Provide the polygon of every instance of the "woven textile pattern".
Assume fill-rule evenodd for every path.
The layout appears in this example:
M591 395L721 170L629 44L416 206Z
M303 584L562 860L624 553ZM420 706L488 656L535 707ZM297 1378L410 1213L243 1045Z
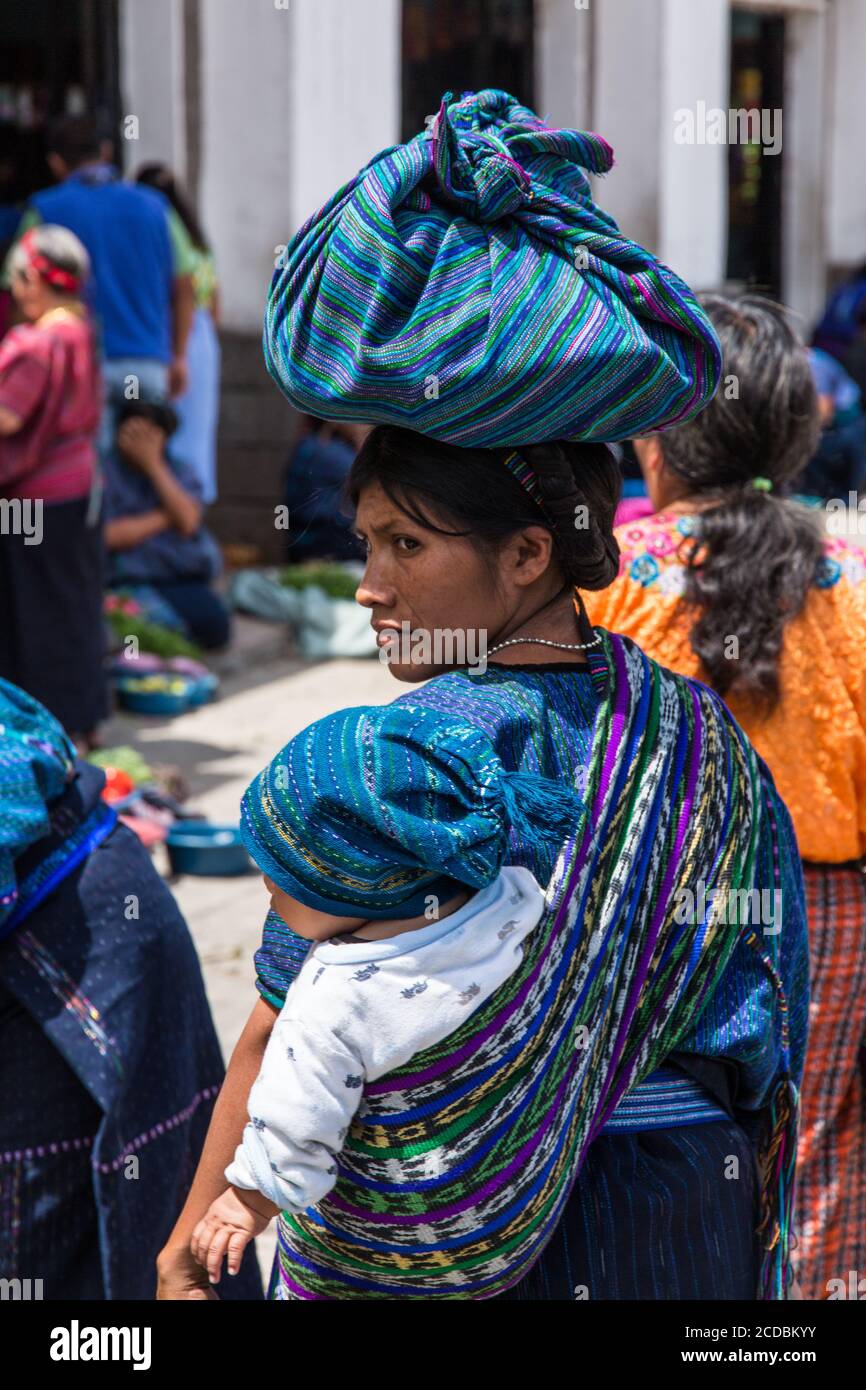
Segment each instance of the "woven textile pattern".
M448 93L429 131L379 154L297 232L273 278L265 316L264 347L267 369L295 407L318 416L400 425L463 446L519 445L557 438L610 441L689 419L711 399L720 377L719 341L687 285L657 259L621 234L615 222L594 203L585 171L602 175L613 165L612 149L596 134L551 129L507 93L491 89L453 101Z
M724 923L708 912L696 923L676 922L678 893L702 878L708 888L778 887L786 915L782 933L803 930L803 888L792 838L778 832L788 819L762 766L714 692L655 666L628 640L602 631L603 645L590 656L593 678L603 690L588 772L587 815L561 850L548 890L548 910L529 942L521 968L459 1031L388 1076L366 1086L361 1109L339 1160L340 1178L332 1195L300 1217L281 1216L277 1297L327 1299L394 1297L488 1298L515 1283L533 1264L554 1230L587 1149L627 1090L657 1067L700 1015L738 943L755 935L728 911ZM796 1144L796 1089L789 1058L786 1003L782 992L766 1037L779 1056L770 1107L771 1159L762 1179L768 1220L762 1294L782 1297L787 1276L792 1167ZM779 935L754 942L769 977L779 976Z
M866 568L863 550L854 540L827 535L823 555L803 608L784 628L779 669L782 699L770 717L763 713L748 693L732 689L726 697L732 712L771 769L784 802L791 812L803 860L834 863L858 859L866 850L866 826L861 808L866 804L866 647L862 635L866 626ZM696 514L659 513L616 528L622 564L617 578L604 591L581 593L591 621L631 637L653 658L684 675L704 680L705 672L691 645L690 634L694 617L684 601L685 577L683 542L699 525Z
M811 1029L802 1093L802 1135L798 1158L797 1216L799 1277L805 1299L824 1299L835 1290L830 1280L841 1280L849 1298L849 1270L857 1271L858 1282L866 1272L866 883L859 868L820 868L806 864L804 870L808 906L812 973Z
M15 859L50 831L47 803L60 795L73 773L74 749L60 724L44 707L18 687L0 679L0 928L14 911L19 894Z

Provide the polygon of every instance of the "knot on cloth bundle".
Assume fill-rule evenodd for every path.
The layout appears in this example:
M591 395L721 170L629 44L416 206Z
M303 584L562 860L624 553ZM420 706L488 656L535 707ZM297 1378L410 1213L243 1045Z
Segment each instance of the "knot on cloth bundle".
M477 220L491 222L520 209L534 199L532 179L519 160L536 155L563 155L574 161L578 178L577 196L590 197L590 189L581 169L605 174L613 164L613 152L604 140L595 135L549 129L532 112L501 92L491 90L480 93L470 101L454 102L451 92L446 93L429 131L433 146L433 166L441 197Z
M318 416L400 425L460 446L489 448L559 439L609 441L687 420L711 399L720 378L721 354L716 334L687 285L650 253L620 234L616 222L594 203L587 174L609 171L613 152L597 134L552 129L505 92L490 89L454 100L447 94L429 130L378 155L297 232L273 278L265 316L264 349L268 370L295 407Z
M545 777L507 772L484 731L402 700L389 706L349 708L319 720L297 735L252 782L242 801L241 834L250 855L278 886L305 905L338 915L364 914L382 919L421 914L432 896L451 897L460 883L480 888L492 882L506 859L511 829L558 845L582 820L583 803L575 791Z
M58 721L37 701L10 682L0 679L0 925L10 916L19 898L15 861L26 850L49 834L51 827L48 805L62 794L74 770L75 750Z

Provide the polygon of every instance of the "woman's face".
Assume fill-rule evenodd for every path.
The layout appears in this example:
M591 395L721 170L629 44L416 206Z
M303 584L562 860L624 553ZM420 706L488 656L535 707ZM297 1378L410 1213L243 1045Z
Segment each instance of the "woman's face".
M10 280L10 291L15 302L23 317L30 321L38 319L48 306L49 297L43 281L36 271L28 269L27 271L20 271L13 274Z
M359 604L371 610L371 623L377 633L380 655L398 680L415 683L455 666L484 666L487 648L519 610L530 588L542 580L550 561L550 536L542 527L529 527L498 550L493 567L474 537L443 535L418 525L392 502L378 483L364 489L358 503L355 530L368 549L365 571L355 596Z

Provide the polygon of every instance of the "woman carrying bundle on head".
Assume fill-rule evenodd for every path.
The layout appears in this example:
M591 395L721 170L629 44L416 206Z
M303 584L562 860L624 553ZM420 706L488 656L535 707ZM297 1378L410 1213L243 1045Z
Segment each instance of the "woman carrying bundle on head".
M192 1192L160 1260L160 1298L205 1298L241 1203L265 1218L281 1207L271 1297L279 1299L427 1298L783 1298L790 1295L790 1186L808 999L802 875L789 818L766 771L717 695L650 662L632 642L592 628L573 604L574 587L603 588L616 574L618 552L612 530L620 476L604 440L689 417L710 398L719 377L718 342L686 285L618 231L592 201L584 169L605 170L612 156L599 137L551 130L504 93L487 91L442 107L431 133L378 157L298 234L272 287L265 335L269 366L294 404L329 417L378 421L353 466L348 487L368 562L356 595L390 654L392 674L415 687L388 706L345 710L296 736L244 797L244 836L274 895L257 960L259 999L233 1057ZM411 966L395 1007L423 1015L428 991L445 990L450 1031L413 1035L413 1051L383 1055L392 1040L370 1014L340 1015L318 1040L330 1057L350 1042L339 1114L277 1101L272 1078L297 1065L309 1076L312 1053L285 1036L309 1040L315 991L342 959L353 966L352 993L371 1000L406 951ZM540 918L522 928L499 979L460 980L461 1016L442 973L458 956L426 957L428 935L445 952L449 921L474 950L491 889L507 871L528 873L544 897ZM354 942L309 948L319 929L338 934L342 918ZM435 639L456 634L484 658L470 662ZM743 908L755 895L773 904L767 930ZM405 630L432 639L429 658L401 643ZM484 917L495 942L510 926ZM732 1155L741 1181L724 1180Z
M701 416L662 435L650 434L634 441L656 514L616 531L622 553L619 577L604 593L585 597L593 620L628 636L671 669L705 680L720 693L768 766L791 813L804 863L811 951L810 1039L802 1092L797 1192L798 1268L805 1297L824 1298L866 1260L866 1078L862 1067L866 1033L866 889L861 864L866 847L866 567L861 547L822 533L824 517L784 497L813 452L820 423L808 356L778 305L752 294L729 299L713 295L702 302L723 343L725 377L738 381L738 396L720 392Z

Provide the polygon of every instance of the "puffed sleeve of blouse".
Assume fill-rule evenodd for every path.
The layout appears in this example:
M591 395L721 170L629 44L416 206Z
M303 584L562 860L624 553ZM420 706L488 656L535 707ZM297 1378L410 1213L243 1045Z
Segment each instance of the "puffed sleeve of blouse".
M27 425L38 408L44 401L50 373L50 350L47 336L27 325L21 325L10 331L0 348L0 406L19 418L22 427ZM35 465L38 460L34 458L28 461L17 451L0 451L0 485L10 483Z
M852 771L857 801L857 818L860 853L866 856L866 562L866 554L853 543L836 544L824 560L831 580L839 578L823 591L833 602L835 610L832 623L834 656L841 669L850 704L851 715L842 710L839 717L853 715L859 726L856 737L849 741L849 751L853 761Z
M487 733L461 717L402 700L387 706L342 710L310 726L290 742L250 785L242 801L241 834L252 859L291 897L323 912L384 920L422 914L433 895L443 899L463 884L480 888L492 882L505 860L511 828L560 842L584 807L573 790L549 779L506 771ZM270 916L256 960L259 991L273 1004L280 1003L299 966L300 940Z

